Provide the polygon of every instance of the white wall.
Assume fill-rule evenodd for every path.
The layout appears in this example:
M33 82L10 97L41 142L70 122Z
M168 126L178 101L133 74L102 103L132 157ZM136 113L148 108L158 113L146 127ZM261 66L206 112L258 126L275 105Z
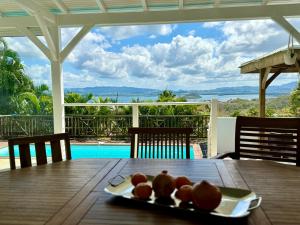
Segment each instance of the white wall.
M220 153L229 152L233 152L235 149L234 144L235 146L235 132L236 118L234 117L218 117L217 120L217 148L218 154Z

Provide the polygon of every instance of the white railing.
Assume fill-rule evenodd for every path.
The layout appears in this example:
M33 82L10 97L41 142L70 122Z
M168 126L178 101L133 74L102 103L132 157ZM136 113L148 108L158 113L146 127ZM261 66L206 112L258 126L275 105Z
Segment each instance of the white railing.
M130 103L64 103L63 106L66 107L102 107L100 106L113 107L128 106L132 107L132 126L134 127L138 127L139 125L139 106L166 106L187 105L209 105L211 106L210 115L210 119L208 131L208 153L207 153L209 157L215 156L217 153L217 124L218 110L219 112L218 105L218 101L214 99L213 98L211 102L152 102Z

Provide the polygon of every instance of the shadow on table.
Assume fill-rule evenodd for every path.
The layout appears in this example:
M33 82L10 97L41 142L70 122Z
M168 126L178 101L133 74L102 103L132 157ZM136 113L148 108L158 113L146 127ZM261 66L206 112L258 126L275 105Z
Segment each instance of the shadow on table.
M147 211L152 214L156 214L160 218L163 214L163 217L170 216L170 218L174 218L179 219L193 223L203 225L247 225L248 221L247 217L245 218L237 218L233 219L229 218L223 218L202 213L203 214L187 210L175 208L159 206L151 204L147 204L146 202L140 201L133 201L133 200L120 197L114 197L107 201L108 204L116 206L120 206L129 209L135 209Z

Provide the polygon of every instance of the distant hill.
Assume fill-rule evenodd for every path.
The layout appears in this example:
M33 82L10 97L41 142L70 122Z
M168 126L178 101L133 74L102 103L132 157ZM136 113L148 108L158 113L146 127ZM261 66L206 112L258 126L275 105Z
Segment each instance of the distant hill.
M115 95L124 96L156 96L162 91L158 89L141 88L131 87L124 87L107 86L105 87L96 87L74 88L66 89L66 92L75 92L83 94L91 93L97 96L117 96ZM183 90L173 91L179 96L191 96L212 95L237 95L258 94L258 87L252 86L241 86L239 87L225 87L208 90ZM272 95L283 95L288 94L296 87L297 83L295 82L285 84L276 86L270 86L267 90L267 94Z
M179 94L183 94L188 95L192 93L195 95L243 95L254 94L258 94L259 90L258 86L240 86L238 87L225 87L207 90L195 90L189 91L181 90L176 92ZM278 95L283 95L288 94L297 86L297 82L291 82L286 84L274 86L269 86L267 90L267 94Z
M111 96L111 95L115 96L116 94L124 96L128 96L135 95L133 96L142 95L156 95L160 93L161 91L157 89L142 88L130 87L124 87L106 86L104 87L92 87L78 88L74 88L66 89L67 92L75 92L83 94L91 93L97 96L101 96L102 95L107 96Z

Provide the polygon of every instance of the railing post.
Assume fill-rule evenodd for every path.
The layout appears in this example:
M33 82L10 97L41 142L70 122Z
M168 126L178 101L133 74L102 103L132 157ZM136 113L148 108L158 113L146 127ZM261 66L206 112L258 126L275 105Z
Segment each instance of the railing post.
M207 153L208 157L212 157L216 155L217 155L217 126L218 108L218 100L216 99L212 99L211 102L211 106L210 117L208 133L208 151Z
M133 105L132 108L132 127L139 127L139 108L138 108L139 106L137 105Z
M132 108L132 127L139 127L139 106L137 105L133 105ZM135 145L134 154L134 158L137 158L137 149L138 137L136 133L135 138L135 143L134 147Z

